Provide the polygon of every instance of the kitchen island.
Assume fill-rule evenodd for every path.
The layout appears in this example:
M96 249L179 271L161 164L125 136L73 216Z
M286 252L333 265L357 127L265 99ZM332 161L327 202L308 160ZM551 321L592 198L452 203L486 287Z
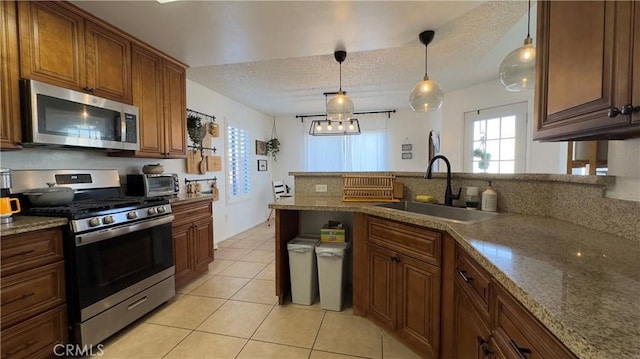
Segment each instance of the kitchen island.
M366 203L343 202L341 197L296 196L292 198L282 199L269 206L276 209L276 291L283 304L289 289L286 243L299 234L300 211L329 212L352 212L354 216L353 246L354 250L354 279L364 268L357 268L364 262L358 247L364 239L359 233L358 218L365 215L378 217L442 232L457 243L568 348L579 358L638 358L640 354L640 280L640 249L635 241L618 237L549 217L504 213L489 221L468 225L449 222L411 213L377 207ZM354 280L354 315L364 315L358 285ZM443 277L443 288L447 279L446 273Z

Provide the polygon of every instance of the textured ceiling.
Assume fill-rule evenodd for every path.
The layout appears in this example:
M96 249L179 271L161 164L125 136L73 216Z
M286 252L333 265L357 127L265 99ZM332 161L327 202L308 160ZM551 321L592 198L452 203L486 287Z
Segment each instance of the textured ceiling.
M357 111L387 109L408 109L408 96L411 89L424 75L424 46L416 39L421 31L431 29L436 31L434 40L429 46L428 72L431 79L440 83L445 93L451 91L496 78L499 63L508 52L521 45L525 36L527 3L522 1L496 1L484 2L444 1L313 2L309 1L293 2L221 2L183 1L161 5L153 1L116 2L112 1L73 1L79 6L190 65L187 76L194 81L267 114L284 115L319 113L324 111L324 92L338 91L339 65L332 56L335 48L343 48L349 53L342 66L342 86L352 99Z

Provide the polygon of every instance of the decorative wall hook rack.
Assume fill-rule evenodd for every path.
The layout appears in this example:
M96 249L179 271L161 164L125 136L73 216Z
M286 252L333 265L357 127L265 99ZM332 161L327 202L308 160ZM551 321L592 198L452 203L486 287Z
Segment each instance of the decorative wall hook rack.
M187 108L187 116L192 115L197 115L202 117L206 120L210 121L211 122L215 122L216 118L215 116L206 114L201 112L197 111Z
M184 180L185 184L188 184L193 182L197 183L198 182L217 182L217 177L212 177L214 178L195 179L189 179L185 178Z

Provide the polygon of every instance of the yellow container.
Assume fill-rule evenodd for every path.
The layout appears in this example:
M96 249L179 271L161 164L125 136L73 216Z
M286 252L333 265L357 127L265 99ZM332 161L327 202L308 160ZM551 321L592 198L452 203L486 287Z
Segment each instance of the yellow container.
M342 243L346 241L345 233L345 229L341 227L330 226L326 224L321 228L321 242Z

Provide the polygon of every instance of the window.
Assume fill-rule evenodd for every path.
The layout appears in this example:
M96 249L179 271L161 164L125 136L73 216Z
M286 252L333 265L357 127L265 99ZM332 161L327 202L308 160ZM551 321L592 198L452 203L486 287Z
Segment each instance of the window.
M228 125L227 150L227 160L228 188L227 192L229 201L233 202L248 198L251 191L250 143L249 138L249 132L245 130L237 128L232 125Z
M526 120L527 102L513 104L487 109L464 113L465 130L464 153L464 170L474 173L513 173L525 171L526 132Z
M305 132L305 165L306 171L317 172L362 171L387 171L387 120L385 115L384 118L373 118L361 120L361 135L335 136L312 136L307 133L309 128L307 123L303 128Z

